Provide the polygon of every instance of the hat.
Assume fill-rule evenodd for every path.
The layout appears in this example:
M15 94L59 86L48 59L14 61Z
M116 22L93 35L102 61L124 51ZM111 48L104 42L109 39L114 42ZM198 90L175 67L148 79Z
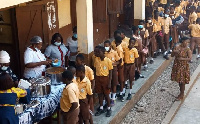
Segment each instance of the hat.
M9 54L5 51L1 50L3 51L0 51L0 63L9 63L10 62L10 58Z
M37 43L35 44L42 42L42 38L39 36L35 36L29 41L32 43Z

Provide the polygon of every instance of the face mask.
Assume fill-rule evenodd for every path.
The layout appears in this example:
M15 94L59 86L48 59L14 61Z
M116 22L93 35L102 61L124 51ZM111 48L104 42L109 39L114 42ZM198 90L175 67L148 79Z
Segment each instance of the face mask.
M57 46L60 46L61 44L61 42L58 43L58 42L53 43Z
M73 36L75 38L77 38L77 34L74 33Z
M165 14L165 18L169 17L169 15L167 14Z
M108 51L110 50L110 47L105 47L105 50Z
M4 66L0 68L4 71L5 71L9 68L5 66Z
M150 23L153 21L151 20L146 21L149 23Z
M138 28L143 29L143 25L138 25Z

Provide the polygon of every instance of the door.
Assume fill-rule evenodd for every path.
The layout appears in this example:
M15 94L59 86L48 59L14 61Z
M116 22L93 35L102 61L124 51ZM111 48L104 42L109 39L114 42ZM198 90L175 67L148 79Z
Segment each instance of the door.
M43 5L39 5L35 6L29 6L16 8L16 13L18 32L19 45L20 57L21 68L22 72L20 73L23 73L24 67L24 52L26 49L30 44L30 39L34 36L40 36L43 40L43 46L47 46L45 45L48 44L48 36L47 31L48 33L47 22L47 16L43 9ZM42 23L45 22L47 23Z

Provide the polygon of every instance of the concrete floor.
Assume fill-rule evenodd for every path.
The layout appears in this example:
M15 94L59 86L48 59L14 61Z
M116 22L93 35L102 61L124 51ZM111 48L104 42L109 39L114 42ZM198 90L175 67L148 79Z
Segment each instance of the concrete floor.
M171 124L200 124L200 76L199 78L195 84L187 97L178 111L178 112L175 116Z

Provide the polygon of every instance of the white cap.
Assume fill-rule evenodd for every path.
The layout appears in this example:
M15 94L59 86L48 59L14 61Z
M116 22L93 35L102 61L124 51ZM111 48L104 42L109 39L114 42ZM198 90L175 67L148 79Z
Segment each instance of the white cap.
M9 54L5 51L1 50L3 51L0 51L0 63L9 63L10 62L10 58Z

